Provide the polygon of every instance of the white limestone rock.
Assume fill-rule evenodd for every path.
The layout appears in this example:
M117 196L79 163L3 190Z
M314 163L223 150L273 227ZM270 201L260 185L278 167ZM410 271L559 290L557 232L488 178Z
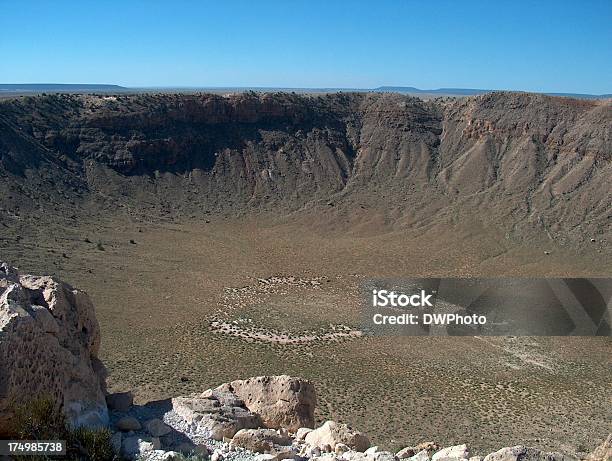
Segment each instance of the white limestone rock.
M331 449L335 449L336 444L341 443L346 445L356 451L362 452L368 449L370 445L368 437L364 434L358 431L351 429L348 425L334 422L335 421L328 421L320 427L307 434L304 440L308 445L321 448L325 445L330 445Z
M469 454L469 450L466 444L463 444L444 448L436 452L432 457L432 461L455 460L466 460L470 457Z
M262 426L260 417L246 408L241 400L231 393L214 391L209 390L201 394L196 394L189 396L172 398L172 405L174 412L188 423L197 426L197 431L215 440L221 441L232 438L239 430L257 428Z
M6 264L0 264L0 368L0 434L9 432L15 407L28 404L32 399L42 395L50 397L56 410L63 412L69 425L99 427L107 425L109 420L105 396L105 370L98 358L100 342L100 332L93 305L86 294L52 277L44 276L23 275Z
M304 441L307 434L313 431L313 429L312 428L300 427L296 432L295 436L295 440L300 441Z
M255 377L244 380L238 380L218 386L215 390L221 392L228 392L233 394L242 401L248 410L259 415L265 427L276 429L283 428L293 432L302 427L314 428L314 413L316 405L316 394L313 384L301 378L279 375L281 376L263 376Z

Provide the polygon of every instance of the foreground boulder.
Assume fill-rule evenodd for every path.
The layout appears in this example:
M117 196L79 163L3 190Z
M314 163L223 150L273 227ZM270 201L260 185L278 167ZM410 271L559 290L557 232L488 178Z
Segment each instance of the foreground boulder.
M462 444L441 449L435 453L432 457L432 461L457 460L461 460L470 458L469 450L465 444Z
M429 460L429 456L427 450L422 450L412 456L408 458L411 461L427 461ZM401 460L402 458L397 457Z
M203 393L184 397L177 397L172 399L172 407L175 413L189 423L197 426L197 432L205 435L215 440L222 440L226 438L232 438L239 430L259 428L262 424L260 416L246 408L244 402L231 393L214 390L209 390Z
M293 432L302 427L314 428L314 412L316 404L316 395L314 387L309 381L299 378L282 375L280 376L263 376L242 380L237 380L219 386L215 391L232 393L242 400L247 408L260 416L265 427L275 429L283 428Z
M434 442L423 442L415 446L406 447L402 449L395 454L398 459L410 459L418 455L417 459L421 459L424 455L429 459L429 455L439 450L440 447Z
M305 442L312 447L317 447L322 449L328 445L333 451L337 444L341 443L358 452L363 452L369 448L370 442L367 436L363 433L351 429L348 425L332 421L328 421L320 427L308 433L305 438Z
M288 436L283 435L272 429L242 429L235 434L230 444L233 447L240 447L259 453L271 453L277 451L279 446L281 447L291 445L292 441Z
M91 301L85 293L49 276L36 276L20 274L6 264L0 264L0 434L8 435L15 430L15 408L40 399L49 399L54 405L56 410L63 412L68 423L74 426L101 426L108 424L108 413L105 398L105 370L97 357L100 344L100 332Z

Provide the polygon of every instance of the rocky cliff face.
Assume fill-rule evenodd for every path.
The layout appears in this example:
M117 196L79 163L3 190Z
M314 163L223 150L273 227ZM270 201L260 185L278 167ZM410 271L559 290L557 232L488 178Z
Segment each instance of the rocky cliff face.
M612 102L588 101L531 94L499 93L454 100L444 99L429 101L394 94L344 94L305 96L281 94L199 95L80 96L64 95L14 99L0 102L0 172L5 182L1 196L6 209L23 211L33 199L60 203L107 199L110 203L191 213L211 211L293 210L334 205L336 210L391 209L395 221L411 225L426 221L434 213L451 219L459 211L499 225L520 236L533 231L579 235L608 232L611 212L609 185L612 174Z
M51 399L56 409L64 414L68 423L73 426L102 426L108 424L108 414L104 396L105 388L105 369L97 357L100 341L100 332L93 306L86 294L48 276L41 277L21 274L6 264L0 264L0 435L12 435L14 414L23 405L39 399Z

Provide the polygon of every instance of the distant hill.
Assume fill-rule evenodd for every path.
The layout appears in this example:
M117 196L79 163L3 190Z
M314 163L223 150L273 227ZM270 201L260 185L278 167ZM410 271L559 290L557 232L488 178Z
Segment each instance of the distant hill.
M47 92L51 93L58 92L70 92L74 93L91 92L122 92L129 91L129 89L118 85L108 84L65 84L43 83L17 84L4 84L0 83L0 93L40 93Z
M487 94L498 90L485 89L455 88L422 89L408 86L382 86L375 88L305 88L273 87L126 87L110 84L65 84L43 83L17 84L0 84L0 97L20 95L47 93L147 93L155 92L164 93L241 93L249 91L262 92L292 92L300 94L315 93L357 92L362 93L372 92L381 93L395 93L421 96L426 98L442 96L461 97ZM612 98L612 94L605 94L599 95L575 93L541 93L547 95L569 97L584 99L603 99Z
M455 95L468 96L484 94L492 91L493 90L479 89L447 88L431 89L425 89L425 90L414 87L394 86L380 86L382 87L375 88L374 91L381 92L386 92L408 94L426 94L449 95Z
M484 94L499 90L483 89L453 88L425 89L425 90L414 87L392 86L382 86L372 90L378 92L382 92L406 94L433 95L443 96L470 96ZM547 95L569 97L585 99L603 99L612 98L612 94L603 94L599 95L576 93L541 93Z

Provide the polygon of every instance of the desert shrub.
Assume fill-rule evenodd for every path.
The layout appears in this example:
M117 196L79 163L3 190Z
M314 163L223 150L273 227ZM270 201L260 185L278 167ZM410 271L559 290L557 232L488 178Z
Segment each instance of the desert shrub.
M42 397L31 400L24 404L16 406L14 412L14 431L15 435L18 439L41 440L48 440L57 439L59 435L63 435L65 430L65 420L54 404L51 398Z
M120 459L114 452L111 443L112 432L106 428L89 428L83 427L73 428L67 424L64 416L58 409L51 398L45 397L40 397L31 400L24 404L16 406L14 410L13 428L14 438L22 440L66 440L66 455L63 459L83 461L116 461ZM56 457L41 456L37 459L59 459ZM13 457L17 460L32 459L28 457Z
M67 443L71 450L74 450L75 454L84 456L86 460L97 461L109 461L118 459L112 447L111 442L112 432L106 428L96 429L80 427L68 430ZM78 455L76 459L82 459Z

